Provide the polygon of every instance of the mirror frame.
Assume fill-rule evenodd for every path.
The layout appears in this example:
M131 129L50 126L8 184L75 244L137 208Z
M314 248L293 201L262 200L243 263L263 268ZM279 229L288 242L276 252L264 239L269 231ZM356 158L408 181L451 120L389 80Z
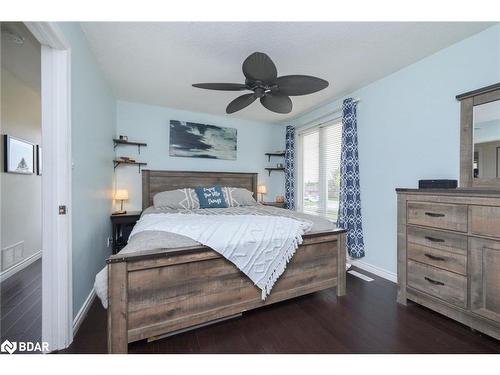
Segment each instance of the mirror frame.
M500 189L500 178L473 178L473 108L476 106L500 100L500 82L499 83L458 95L455 97L460 103L460 182L459 186L464 188L477 187L496 189Z

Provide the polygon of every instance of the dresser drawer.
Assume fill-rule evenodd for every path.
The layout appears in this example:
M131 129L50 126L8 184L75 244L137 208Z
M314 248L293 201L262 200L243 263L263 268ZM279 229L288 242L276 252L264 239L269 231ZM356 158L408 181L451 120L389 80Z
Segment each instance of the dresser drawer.
M407 240L412 243L432 248L451 252L462 255L467 255L468 243L468 237L465 235L454 233L433 230L431 229L408 226L407 229Z
M407 250L408 258L443 269L465 275L467 274L467 253L468 243L467 236L459 234L432 230L423 228L407 226Z
M500 237L500 207L475 206L470 206L471 214L471 233L475 234L491 236Z
M413 260L443 269L452 272L459 273L465 276L467 273L467 256L440 250L412 243L407 243L407 250L408 258Z
M463 276L427 265L410 260L408 260L407 277L407 282L408 286L415 289L426 293L449 303L465 309L467 306L467 278Z
M407 223L412 224L450 230L462 232L467 232L467 205L443 204L424 202L408 202L407 207Z

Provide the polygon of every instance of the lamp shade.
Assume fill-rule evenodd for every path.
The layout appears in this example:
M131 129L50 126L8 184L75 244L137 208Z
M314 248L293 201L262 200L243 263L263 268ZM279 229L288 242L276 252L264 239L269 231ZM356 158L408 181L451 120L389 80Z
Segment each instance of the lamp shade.
M114 198L116 200L128 200L129 196L128 195L128 190L124 189L117 189L115 193Z
M265 194L267 193L267 189L266 185L258 185L257 189L257 193L261 194Z

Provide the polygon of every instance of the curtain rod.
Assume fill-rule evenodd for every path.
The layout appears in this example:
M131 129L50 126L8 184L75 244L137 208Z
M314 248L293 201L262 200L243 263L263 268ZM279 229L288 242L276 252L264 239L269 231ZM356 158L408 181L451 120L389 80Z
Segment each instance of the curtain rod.
M317 121L321 119L338 113L342 111L342 107L340 107L332 111L331 111L316 118L306 123L299 127L298 131L306 128L303 128L307 125L320 126L330 121L330 120L319 123L314 123ZM360 102L361 99L357 98L359 99L354 99L353 102L356 103Z

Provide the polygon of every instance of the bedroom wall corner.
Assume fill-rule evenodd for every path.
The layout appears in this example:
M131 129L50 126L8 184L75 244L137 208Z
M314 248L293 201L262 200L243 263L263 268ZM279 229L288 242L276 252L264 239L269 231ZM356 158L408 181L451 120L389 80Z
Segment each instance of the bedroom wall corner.
M72 160L73 164L72 177L72 217L73 311L74 317L79 312L93 286L95 276L105 265L105 260L111 253L111 249L106 246L106 239L112 234L109 218L112 208L113 160L114 154L112 144L116 123L116 100L98 65L79 24L74 22L60 22L58 24L71 46L71 84Z

